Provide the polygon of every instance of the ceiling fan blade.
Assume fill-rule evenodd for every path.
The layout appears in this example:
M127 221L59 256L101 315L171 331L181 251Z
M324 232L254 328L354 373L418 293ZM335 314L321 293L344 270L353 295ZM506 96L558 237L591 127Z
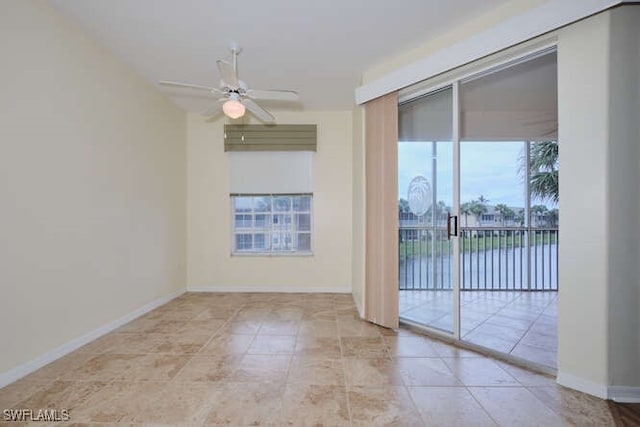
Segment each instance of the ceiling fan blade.
M261 107L250 99L244 98L242 102L249 111L260 120L266 123L270 123L275 121L275 117Z
M213 87L201 85L184 83L171 81L159 81L158 84L164 86L187 88L194 89L205 90L209 91L213 93L223 93L218 89Z
M281 101L297 101L299 97L297 92L290 90L271 90L249 89L246 93L247 96L253 99L257 99Z
M232 65L222 60L217 60L217 64L221 78L227 85L236 88L239 86L237 77L236 72Z

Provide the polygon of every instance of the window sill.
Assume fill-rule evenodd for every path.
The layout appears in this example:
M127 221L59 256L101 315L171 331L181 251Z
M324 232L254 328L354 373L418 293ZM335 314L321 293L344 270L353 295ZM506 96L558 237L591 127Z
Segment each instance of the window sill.
M233 257L310 257L314 256L314 252L232 252L231 255Z

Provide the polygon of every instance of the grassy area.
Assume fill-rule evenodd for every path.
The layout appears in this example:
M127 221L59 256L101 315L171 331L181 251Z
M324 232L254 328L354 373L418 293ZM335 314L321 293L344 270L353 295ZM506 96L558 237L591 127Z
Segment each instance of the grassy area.
M503 249L508 250L513 248L526 247L526 240L525 236L517 235L505 235L499 236L482 235L478 236L472 236L461 239L461 251L468 253L474 253L478 251ZM426 235L420 240L400 242L399 249L400 259L410 258L416 256L432 256L432 246L431 239ZM532 246L555 244L557 240L557 233L535 234L535 238L528 243ZM443 254L448 255L450 241L444 239L436 239L435 255L439 256Z

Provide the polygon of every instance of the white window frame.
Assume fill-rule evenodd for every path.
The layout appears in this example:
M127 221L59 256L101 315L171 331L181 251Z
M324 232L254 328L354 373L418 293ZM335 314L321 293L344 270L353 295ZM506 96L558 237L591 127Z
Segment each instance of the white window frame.
M312 256L314 240L313 223L313 193L285 193L251 194L231 193L230 198L231 220L231 256ZM271 199L270 211L254 211L253 201L250 212L235 211L235 197L267 197ZM308 210L294 210L292 199L288 211L276 211L272 200L279 197L308 197L310 201ZM252 248L237 250L236 245L236 235L244 235L251 234ZM295 216L309 214L309 230L298 231L296 227ZM297 250L297 240L300 234L309 234L310 244L309 250ZM266 235L269 240L269 249L255 248L255 236L258 234ZM270 224L264 228L255 228L255 215L267 215L270 219ZM236 215L250 215L249 226L245 227L236 227ZM273 219L278 215L289 216L288 229L278 225ZM291 237L290 247L288 248L274 250L274 244L280 246L288 233Z

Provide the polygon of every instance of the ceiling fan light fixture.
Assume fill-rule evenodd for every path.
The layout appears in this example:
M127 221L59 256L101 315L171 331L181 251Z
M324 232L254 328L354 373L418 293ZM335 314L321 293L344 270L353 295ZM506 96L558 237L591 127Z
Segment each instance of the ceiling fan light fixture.
M239 100L233 99L228 99L223 105L223 111L228 117L232 119L236 119L242 117L245 113L245 107Z

